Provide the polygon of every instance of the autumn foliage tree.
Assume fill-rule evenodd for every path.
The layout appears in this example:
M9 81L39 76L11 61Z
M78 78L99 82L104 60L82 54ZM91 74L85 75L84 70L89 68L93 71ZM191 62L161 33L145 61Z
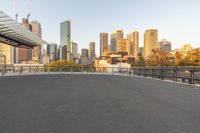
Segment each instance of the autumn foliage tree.
M169 53L164 51L164 50L159 49L156 49L152 50L152 51L147 58L146 62L148 66L169 66L174 65L175 59L172 55L172 54Z

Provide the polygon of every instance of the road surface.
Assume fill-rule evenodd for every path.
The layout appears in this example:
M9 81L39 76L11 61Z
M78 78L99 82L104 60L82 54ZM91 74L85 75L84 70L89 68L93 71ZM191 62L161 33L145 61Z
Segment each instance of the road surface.
M40 76L5 77L0 79L0 133L200 133L200 88L148 79L130 77L97 75L44 75Z

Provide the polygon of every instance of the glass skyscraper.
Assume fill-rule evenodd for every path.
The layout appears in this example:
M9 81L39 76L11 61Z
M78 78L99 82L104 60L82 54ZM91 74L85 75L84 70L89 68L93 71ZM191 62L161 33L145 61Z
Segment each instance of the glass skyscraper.
M60 52L60 60L65 60L70 61L72 60L71 56L72 52L71 39L71 24L70 20L66 21L65 21L60 24L60 47L61 45Z

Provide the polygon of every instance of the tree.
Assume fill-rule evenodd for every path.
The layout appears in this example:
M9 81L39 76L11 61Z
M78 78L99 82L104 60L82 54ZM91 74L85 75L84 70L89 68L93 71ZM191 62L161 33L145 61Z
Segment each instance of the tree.
M145 60L141 53L139 53L138 56L138 61L133 65L138 66L145 66Z
M152 50L152 51L147 58L147 59L146 61L148 66L169 66L174 65L175 60L173 56L171 56L173 55L163 50L159 49L156 49Z

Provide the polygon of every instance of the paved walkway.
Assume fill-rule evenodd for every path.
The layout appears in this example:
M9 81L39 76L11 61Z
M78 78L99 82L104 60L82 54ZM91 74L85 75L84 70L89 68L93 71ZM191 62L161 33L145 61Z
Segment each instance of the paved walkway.
M200 133L200 92L199 88L183 85L147 79L119 76L97 75L80 75L49 75L31 76L9 77L0 77L0 133Z

